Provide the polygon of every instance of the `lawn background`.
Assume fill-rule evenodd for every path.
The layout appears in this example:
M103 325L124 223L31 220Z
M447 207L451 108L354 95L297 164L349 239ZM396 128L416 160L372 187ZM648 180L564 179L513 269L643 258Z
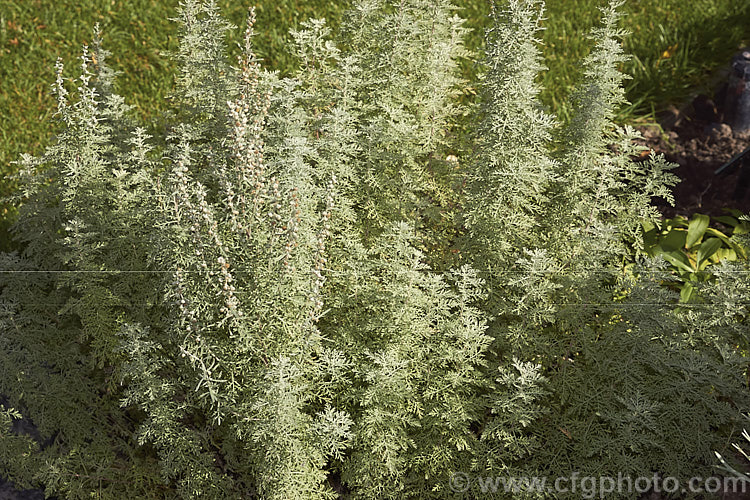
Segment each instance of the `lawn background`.
M11 175L17 169L10 163L22 153L40 154L54 135L54 100L48 91L54 79L54 61L60 56L66 64L65 77L77 76L81 45L91 41L92 26L98 21L102 27L106 49L111 51L110 65L121 72L116 89L143 119L152 121L166 107L174 66L167 53L177 47L175 16L178 0L0 0L0 197L9 195L16 187ZM698 92L710 93L735 51L750 42L750 0L631 0L623 6L623 27L630 32L623 45L632 58L622 69L634 77L627 84L627 95L632 104L620 111L619 122L652 122L656 114L672 105L682 105ZM548 0L543 49L549 70L539 76L544 89L542 100L564 120L569 114L564 100L577 79L579 62L590 50L587 33L597 21L603 0ZM290 75L296 63L285 48L289 31L310 17L325 17L334 28L351 2L331 2L320 0L275 0L257 3L256 50L268 68ZM490 5L490 1L454 0L473 32L466 42L469 48L481 52ZM252 0L216 0L226 18L241 27ZM6 230L15 208L0 202L0 251L12 248ZM230 34L230 50L236 54L241 28ZM465 76L471 81L477 69L469 61L463 65Z

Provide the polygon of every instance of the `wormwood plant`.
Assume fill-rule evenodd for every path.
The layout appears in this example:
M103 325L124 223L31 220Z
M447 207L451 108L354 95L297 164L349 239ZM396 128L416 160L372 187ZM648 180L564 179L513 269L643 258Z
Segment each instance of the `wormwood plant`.
M618 1L604 10L602 26L593 31L594 48L583 64L585 77L574 97L575 112L568 129L550 134L551 120L536 102L535 70L521 72L519 68L540 68L532 39L541 10L538 2L513 2L497 24L497 42L491 45L503 63L489 67L484 86L492 93L487 98L481 149L466 218L474 241L488 242L473 250L476 266L485 270L493 291L488 307L497 318L489 329L503 351L539 363L551 395L538 403L548 413L535 415L525 435L543 442L533 452L541 471L553 476L570 474L571 469L590 476L640 475L639 471L653 471L682 478L711 463L712 447L723 446L713 431L735 422L737 409L747 404L739 345L746 345L747 329L742 312L720 326L707 327L707 318L731 316L736 303L709 300L710 308L673 310L676 296L656 286L665 275L665 264L641 258L635 277L622 274L628 243L643 248L638 220L655 220L658 214L650 204L651 196L670 196L668 186L675 182L662 158L641 165L630 160L636 153L633 129L615 127L612 120L616 106L623 102L622 78L616 67L623 59L616 26ZM735 273L732 283L717 281L708 286L711 294L724 294L745 282L744 266L727 263L725 276ZM487 203L481 195L488 185L496 195ZM553 136L558 138L552 154L548 153Z
M704 476L748 404L745 381L747 338L745 263L723 263L700 292L713 307L675 306L678 298L658 284L668 274L663 261L641 257L634 273L621 272L630 246L642 247L640 221L659 217L649 203L651 196L668 197L672 179L662 158L633 164L632 129L616 129L611 120L622 99L616 1L606 8L576 101L577 116L565 131L539 104L535 77L542 68L535 37L544 6L537 0L513 0L494 10L473 147L452 143L452 124L465 110L458 105L457 58L464 57L462 23L446 0L358 1L337 35L316 19L291 36L302 68L293 79L264 71L252 49L254 16L251 12L236 68L223 59L226 24L212 1L186 0L179 9L182 35L172 117L164 137L153 137L128 118L128 107L118 95L98 29L92 49L84 48L74 101L59 61L54 91L61 134L41 158L23 157L20 218L14 230L23 252L1 255L0 394L7 395L3 423L26 417L36 425L37 434L2 433L1 472L23 487L38 486L63 498L450 498L485 494L477 481L461 492L451 488L451 474L583 475ZM423 248L434 228L429 215L463 194L464 253L471 264L442 272L430 270ZM465 192L448 193L456 162L469 170ZM466 149L474 152L447 162L448 153Z

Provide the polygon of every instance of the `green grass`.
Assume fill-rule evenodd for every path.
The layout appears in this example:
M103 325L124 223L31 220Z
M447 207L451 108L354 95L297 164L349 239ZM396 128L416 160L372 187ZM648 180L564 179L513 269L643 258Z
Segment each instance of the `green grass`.
M634 78L625 84L630 105L620 111L619 122L654 120L655 114L672 105L680 105L698 93L712 93L718 71L729 66L729 61L738 48L750 43L750 0L628 0L622 8L622 28L630 34L624 39L624 49L632 58L622 69ZM579 63L590 51L588 32L598 23L600 16L599 7L605 4L605 0L547 0L543 53L549 70L540 77L544 90L541 98L564 120L570 111L566 106L566 99L579 76ZM457 0L455 4L464 6L461 15L468 20L468 25L478 32L487 27L490 1ZM475 36L467 41L472 49L481 50L481 37Z
M109 64L123 72L118 81L118 91L143 119L151 119L164 109L171 84L174 64L165 56L176 47L176 25L168 19L175 16L177 0L155 2L147 0L0 0L0 198L16 188L8 176L16 170L10 163L24 152L39 154L55 132L50 119L55 107L48 88L54 79L53 63L59 55L66 63L66 76L75 76L81 44L90 42L92 26L98 21L102 25L106 47L113 53ZM632 105L622 110L620 121L645 120L668 105L684 102L693 92L704 91L718 69L726 66L731 56L739 46L750 41L750 0L632 0L625 6L624 27L632 33L625 41L626 50L634 56L624 69L635 77L626 87ZM604 1L584 0L548 0L544 53L550 69L540 77L544 88L543 100L564 119L569 111L563 104L578 75L578 62L590 50L586 34L599 18L598 6ZM309 17L326 17L334 27L350 1L332 3L320 0L259 0L256 47L267 66L287 74L293 70L295 62L283 47L289 30ZM476 31L466 44L478 52L482 46L482 30L487 26L488 0L455 0L469 26ZM218 0L224 14L235 24L242 26L250 1ZM13 211L12 207L0 204L0 249L8 248L9 240L5 231ZM467 77L471 76L475 68L466 63ZM241 32L237 29L230 40L234 44Z
M627 96L632 104L620 111L620 122L650 119L670 105L680 105L698 93L712 93L717 74L721 69L728 68L730 59L737 49L750 42L750 0L630 0L624 5L623 28L630 33L624 40L624 49L632 58L622 69L633 77L626 85ZM546 43L545 53L550 69L543 82L551 91L546 97L554 109L566 113L561 104L577 77L577 61L588 52L589 44L582 32L595 24L598 18L597 6L602 2L590 0L555 0L548 3L548 28L544 38Z

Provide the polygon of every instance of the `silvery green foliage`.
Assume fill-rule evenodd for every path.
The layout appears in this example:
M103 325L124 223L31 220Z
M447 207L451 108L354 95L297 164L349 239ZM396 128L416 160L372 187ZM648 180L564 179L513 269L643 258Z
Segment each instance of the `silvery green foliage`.
M460 46L460 20L448 17L449 5L440 3L427 8L419 2L401 2L393 6L395 13L385 14L381 4L358 3L342 27L343 37L331 39L323 21L312 21L294 35L302 66L294 90L298 109L307 111L309 155L318 172L333 172L339 183L338 207L333 211L327 298L330 311L320 319L340 369L328 385L331 398L350 408L353 436L346 456L340 459L341 478L356 496L364 498L400 498L408 491L431 491L450 498L448 483L451 471L470 466L474 439L467 428L484 412L481 391L488 389L479 374L488 342L481 313L470 305L481 293L481 282L468 267L446 280L426 268L424 255L415 249L419 238L403 219L413 222L417 196L428 178L420 170L429 160L428 153L441 149L456 79L451 75ZM385 60L400 60L412 70L397 74ZM382 37L382 32L393 33L392 41ZM405 203L400 208L382 203Z
M483 394L492 387L481 374L490 340L481 313L471 305L482 295L482 282L467 265L446 278L430 272L423 262L425 258L413 246L414 235L404 222L389 228L369 251L366 259L351 270L354 280L350 297L331 331L348 349L342 353L349 361L353 387L344 394L354 402L354 436L349 457L342 464L342 479L358 498L400 498L409 492L428 492L437 497L451 497L450 474L457 470L469 470L477 445L475 437L469 430L472 423L482 418L486 405Z
M357 1L346 17L341 30L341 44L347 47L350 60L360 70L352 93L357 102L358 142L361 153L355 173L360 179L359 192L353 201L368 223L362 227L369 234L378 232L394 221L413 221L426 211L419 208L440 203L445 196L443 182L435 173L445 173L449 165L444 161L447 132L450 124L462 110L455 98L460 92L457 70L458 58L467 56L462 39L466 30L461 19L452 12L456 9L446 0L431 1L419 0L388 2L381 0Z
M24 202L15 232L25 251L3 256L3 293L2 339L3 345L1 391L37 425L38 433L33 441L25 436L31 454L26 454L17 481L26 486L42 482L51 490L73 498L87 495L91 487L115 470L122 470L122 485L105 482L101 487L104 495L114 491L130 494L158 491L159 479L150 457L132 455L133 420L119 407L121 392L112 371L120 361L116 333L123 321L158 324L159 276L150 272L148 243L140 229L148 224L153 206L148 196L150 180L147 173L149 148L144 129L129 127L122 99L110 93L112 72L106 70L106 52L96 45L96 62L86 46L81 57L81 75L77 80L79 99L70 103L61 61L57 63L58 77L52 89L58 100L57 116L62 128L55 144L39 159L23 158Z
M176 90L175 97L180 100L181 118L197 126L196 133L207 133L206 139L217 137L226 132L225 127L227 118L226 97L232 93L235 81L230 77L231 69L225 57L225 44L224 39L227 31L235 28L221 17L218 6L213 2L204 3L197 0L180 1L180 10L179 25L180 46L173 56L179 64L179 73L176 78Z
M493 5L494 26L486 33L487 52L482 80L481 112L475 134L479 152L474 162L466 209L466 224L471 233L471 243L475 251L488 259L494 272L501 272L514 263L517 246L528 246L533 231L537 228L546 198L547 185L554 181L554 163L548 153L555 118L543 108L539 100L540 89L534 78L543 68L537 35L539 28L538 24L543 15L543 2L538 0L512 2L504 9Z
M650 202L652 196L670 197L667 187L674 182L662 157L636 163L630 159L638 154L632 129L613 126L614 107L624 101L616 66L623 57L616 39L621 35L616 28L618 1L603 10L602 26L594 31L595 47L584 63L584 80L577 94L574 118L563 136L565 142L559 157L559 184L553 188L552 206L557 209L547 225L549 248L559 255L556 266L561 271L549 274L559 288L552 297L556 306L555 321L546 340L556 361L555 374L550 374L550 388L557 397L546 430L547 451L564 448L582 473L613 476L623 470L636 477L637 471L650 470L685 479L698 470L706 476L712 464L712 450L723 443L709 428L726 425L737 418L737 409L746 407L739 361L726 337L722 348L710 335L695 335L692 328L671 306L678 298L654 285L662 271L652 263L637 264L634 278L623 277L622 265L632 245L639 246L638 221L656 216ZM680 455L658 452L670 447L688 451L693 461L688 466ZM621 302L613 299L613 291L620 289L626 297ZM552 474L565 471L553 464L545 469Z
M445 92L423 91L425 102L413 108L410 95L382 96L377 110L365 112L358 107L364 92L360 66L381 48L341 56L319 21L296 35L303 66L296 79L280 80L262 70L252 53L250 23L238 69L222 63L224 24L213 2L187 1L180 7L184 38L176 57L182 65L176 91L177 119L163 141L152 141L143 129L130 127L100 46L95 59L84 52L78 102L70 106L62 75L55 86L63 129L57 144L41 159L27 158L26 202L16 231L26 246L25 257L3 256L7 266L20 272L3 284L3 336L8 342L5 374L21 373L26 365L41 366L28 380L6 376L3 389L37 424L46 447L13 468L21 485L40 480L50 491L73 498L95 492L113 498L179 497L190 498L325 498L335 496L326 479L334 462L343 470L368 470L370 475L350 480L366 494L379 490L381 480L395 485L392 491L444 483L452 463L450 452L436 465L428 462L436 431L450 441L482 412L474 391L487 342L479 312L470 306L480 285L467 268L452 286L437 275L428 278L407 226L395 226L369 251L359 242L363 186L358 176L367 169L387 167L367 158L359 139L366 133L386 141L388 112L402 115L404 133L389 139L392 149L406 153L393 167L406 170L440 144L444 126L433 114L445 113L450 91L456 33L438 53L426 32L429 15L409 4L400 30L420 19L422 55L438 61L421 71L438 71L426 83ZM414 334L403 339L395 328L376 345L364 343L367 326L390 321L366 303L354 311L343 299L358 289L362 268L355 258L380 259L396 243L397 253L369 270L381 280L364 288ZM455 388L422 393L424 411L409 400L433 378L395 392L387 377L397 368L408 378L415 366L429 374L442 361L452 364L441 376ZM407 414L413 423L390 448L388 466L371 469L372 458L393 420L380 421L383 410ZM344 328L331 319L326 338L317 325L327 311L325 299L362 321ZM414 301L413 311L404 317L392 293ZM422 465L411 463L411 442L419 442ZM14 437L14 449L35 448L34 440ZM447 4L431 10L448 27ZM44 412L52 397L63 397L65 404ZM409 52L410 38L403 32L404 45L389 50ZM362 410L352 403L366 396L371 400ZM434 354L434 368L416 362ZM329 271L339 271L334 284L326 285ZM421 144L430 123L433 142ZM423 131L415 138L408 134L411 126ZM394 17L384 16L384 24L397 25ZM399 479L407 464L409 479ZM466 449L467 434L457 442ZM356 342L348 352L341 347Z
M511 1L504 11L494 11L499 24L488 35L488 53L479 155L475 160L474 189L469 192L467 220L474 263L488 278L490 298L485 307L496 317L488 330L502 352L538 366L546 380L533 381L529 387L535 396L516 408L517 423L498 426L523 430L509 441L532 458L521 465L525 473L565 476L576 470L583 476L643 475L646 470L684 478L697 471L705 475L710 470L713 449L722 445L720 437L708 429L732 424L747 405L736 343L725 328L708 333L709 318L722 317L719 306L698 316L673 311L677 296L657 284L667 276L657 262L639 262L630 275L623 275L623 265L640 243L639 221L658 216L649 203L654 195L670 199L669 187L674 181L663 158L657 157L637 164L631 160L640 151L633 143L635 132L612 123L616 107L624 101L617 64L623 60L617 25L619 1L603 9L602 26L593 31L594 49L584 63L584 78L574 98L575 112L570 124L558 134L551 134L552 122L539 106L534 79L540 68L534 37L542 11L541 1ZM510 449L496 444L485 456L487 469L504 472L519 462L498 452ZM481 435L489 446L505 436L498 431ZM501 397L493 404L513 407ZM730 329L746 328L740 319ZM727 287L717 280L718 291Z
M63 498L381 498L457 498L450 481L452 473L519 475L667 474L683 477L703 473L747 403L741 349L747 349L746 280L742 264L722 267L701 292L712 307L676 306L663 262L646 260L622 267L639 243L638 221L659 215L648 205L652 196L667 196L671 181L662 158L634 164L633 131L612 124L614 110L622 101L616 1L604 10L603 26L595 31L573 121L563 132L539 103L535 77L542 68L536 38L544 7L539 0L513 0L493 11L476 135L476 153L457 162L472 167L464 206L470 265L439 273L428 267L424 246L428 213L448 197L452 122L465 110L455 102L461 81L455 76L464 28L448 2L359 0L336 34L321 20L310 20L291 36L301 69L290 79L263 70L252 49L254 15L252 10L236 67L224 61L226 29L214 1L186 0L179 9L182 32L174 111L164 137L153 137L127 117L128 108L116 91L98 30L92 54L84 48L76 100L70 98L60 62L55 86L61 132L43 157L24 157L20 217L14 231L23 251L0 255L0 393L9 396L0 418L3 424L30 418L37 428L29 434L4 433L0 456L1 471L23 487L41 486ZM479 483L466 494L482 495Z

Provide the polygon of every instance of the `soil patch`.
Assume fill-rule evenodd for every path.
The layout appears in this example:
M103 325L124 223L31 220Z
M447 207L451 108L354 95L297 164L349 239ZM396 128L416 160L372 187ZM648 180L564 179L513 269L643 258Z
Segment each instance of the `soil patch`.
M744 213L750 213L750 155L718 175L715 171L750 147L750 131L736 132L724 119L730 115L730 111L716 105L714 100L702 95L680 111L675 108L663 115L659 125L637 127L644 139L638 142L664 155L667 160L679 166L671 171L682 180L673 189L675 207L670 206L665 200L655 198L654 202L665 217L684 216L688 218L695 213L710 215L726 215L725 209L737 209Z

